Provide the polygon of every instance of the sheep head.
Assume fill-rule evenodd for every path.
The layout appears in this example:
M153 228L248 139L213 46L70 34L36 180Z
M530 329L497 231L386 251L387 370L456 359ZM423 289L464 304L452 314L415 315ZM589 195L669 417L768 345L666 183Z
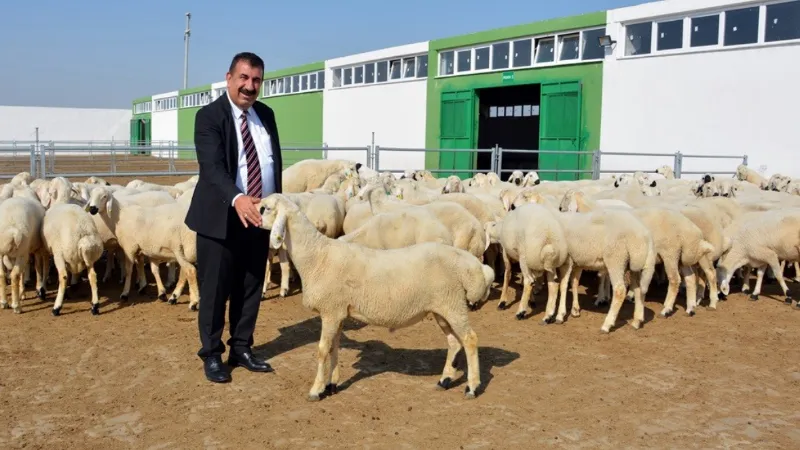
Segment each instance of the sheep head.
M441 194L455 193L464 193L465 191L463 184L460 178L453 175L448 177L446 182L442 189Z
M502 223L499 219L494 221L490 221L484 224L485 240L485 247L484 251L486 251L491 244L495 244L499 243L499 237Z
M495 186L500 182L500 178L497 174L493 172L490 172L486 174L487 181L490 186Z
M98 188L92 190L85 208L92 216L104 211L110 215L113 209L113 194L110 189L102 188Z
M261 200L259 210L262 217L262 221L261 228L270 230L270 246L275 249L282 248L286 239L288 215L300 211L299 207L282 194L272 194Z
M581 209L580 206L583 202L583 192L571 189L568 189L565 193L559 205L559 212L568 212L577 213Z
M542 182L541 181L536 171L529 171L523 179L522 184L523 187L530 187L538 185Z
M522 171L518 170L514 170L510 176L508 180L508 182L517 186L519 186L522 184L524 176Z

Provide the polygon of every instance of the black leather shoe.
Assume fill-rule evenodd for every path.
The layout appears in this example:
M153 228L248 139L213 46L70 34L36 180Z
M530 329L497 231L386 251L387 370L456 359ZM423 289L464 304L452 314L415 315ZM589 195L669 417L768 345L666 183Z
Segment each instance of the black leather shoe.
M235 352L231 351L229 355L228 364L231 367L241 366L253 372L273 372L274 370L269 364L264 361L260 360L253 356L251 352L247 351L241 352Z
M204 370L206 378L210 381L217 383L223 383L231 381L231 376L223 365L221 356L212 356L204 359Z

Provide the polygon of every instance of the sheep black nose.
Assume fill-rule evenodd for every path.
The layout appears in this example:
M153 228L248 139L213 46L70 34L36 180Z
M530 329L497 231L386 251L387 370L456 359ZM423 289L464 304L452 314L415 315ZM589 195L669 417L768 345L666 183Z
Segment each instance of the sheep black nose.
M534 185L539 185L541 183L540 179L537 179L534 183Z
M512 211L515 210L515 206L513 203L510 207L510 211L511 209Z
M96 215L99 211L98 207L94 206L91 206L89 209L89 213L92 215Z
M260 214L264 214L265 210L265 206L261 206L260 211L259 209Z

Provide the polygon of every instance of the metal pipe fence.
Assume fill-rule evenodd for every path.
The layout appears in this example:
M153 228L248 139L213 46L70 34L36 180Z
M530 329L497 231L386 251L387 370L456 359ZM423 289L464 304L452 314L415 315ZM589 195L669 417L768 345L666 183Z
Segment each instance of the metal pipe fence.
M526 173L534 169L545 179L596 179L611 173L653 172L661 165L670 165L677 179L687 175L734 175L736 166L748 163L748 155L724 155L702 154L625 152L507 149L497 146L481 149L442 149L385 147L373 144L361 146L287 146L282 148L284 167L305 159L346 159L356 161L376 171L398 173L425 168L427 159L435 159L440 167L428 171L441 176L455 175L465 177L480 172L493 172L505 180L515 169ZM147 145L130 145L130 141L0 141L0 179L10 179L18 173L26 171L38 178L66 177L113 176L137 177L196 175L198 171L195 146L174 141L152 142ZM610 164L615 170L606 169Z

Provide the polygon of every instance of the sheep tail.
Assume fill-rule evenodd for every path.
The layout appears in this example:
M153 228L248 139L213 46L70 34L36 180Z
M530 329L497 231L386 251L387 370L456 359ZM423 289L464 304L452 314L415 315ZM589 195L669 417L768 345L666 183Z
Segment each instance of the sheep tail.
M702 258L703 257L713 252L714 248L712 244L706 240L701 240L699 245L698 248L698 256Z
M22 243L24 236L21 230L16 227L12 226L5 229L2 233L2 239L0 239L0 254L5 255L14 254Z
M551 271L555 269L554 258L555 260L556 253L555 249L552 244L548 243L541 248L540 254L540 258L546 271Z
M640 272L640 286L643 297L646 295L655 271L657 253L651 240L647 246L647 253L645 257L644 264L640 266L637 264L638 267L634 267L632 259L631 264L631 270L634 271Z
M87 268L91 266L95 261L99 259L103 251L103 243L95 236L85 236L80 237L77 244L77 247L83 261Z

